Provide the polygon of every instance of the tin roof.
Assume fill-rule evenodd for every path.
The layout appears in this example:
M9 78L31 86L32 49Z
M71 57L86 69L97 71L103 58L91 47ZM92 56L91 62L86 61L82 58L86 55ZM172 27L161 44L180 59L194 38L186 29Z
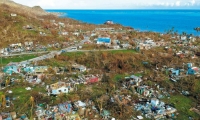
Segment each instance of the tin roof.
M110 43L111 42L110 38L98 38L97 42L108 43Z

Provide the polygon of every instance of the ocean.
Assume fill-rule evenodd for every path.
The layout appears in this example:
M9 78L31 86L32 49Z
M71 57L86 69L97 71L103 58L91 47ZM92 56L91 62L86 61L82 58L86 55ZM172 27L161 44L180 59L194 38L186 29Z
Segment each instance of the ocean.
M182 32L186 32L187 34L200 35L200 31L198 34L194 29L196 27L200 27L200 10L47 10L45 11L52 12L58 12L65 13L60 17L67 17L81 21L86 23L97 24L103 24L106 20L111 20L115 23L121 24L124 26L128 26L132 27L137 30L142 31L152 31L156 32L165 33L169 30L173 28L175 32L177 32L181 34Z

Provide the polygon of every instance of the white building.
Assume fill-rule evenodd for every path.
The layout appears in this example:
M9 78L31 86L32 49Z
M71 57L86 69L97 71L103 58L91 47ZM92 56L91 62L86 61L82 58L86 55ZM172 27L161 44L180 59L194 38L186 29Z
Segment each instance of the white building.
M63 86L64 87L61 87L57 89L52 90L51 94L56 95L63 93L68 93L69 92L68 88Z
M184 41L186 41L187 40L187 36L181 36L181 40Z
M58 95L62 93L68 93L70 90L70 85L65 83L66 82L58 82L54 84L51 84L51 85L47 87L48 93L49 94L54 95Z
M85 72L87 69L85 66L81 65L75 63L75 64L72 65L72 68L81 72Z
M61 32L62 35L68 35L68 32Z
M116 30L113 28L96 28L95 31L107 31L114 32Z
M11 13L10 16L12 17L16 17L18 15L14 13Z
M78 32L74 32L73 35L78 36L79 36L80 33Z

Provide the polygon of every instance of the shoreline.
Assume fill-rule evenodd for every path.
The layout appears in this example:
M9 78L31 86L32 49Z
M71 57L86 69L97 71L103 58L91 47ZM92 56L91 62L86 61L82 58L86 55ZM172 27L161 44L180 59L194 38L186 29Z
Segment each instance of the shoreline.
M180 35L184 32L188 34L191 34L195 36L200 36L198 32L195 32L194 28L199 27L199 26L192 28L194 26L189 25L187 25L192 27L184 27L182 24L182 28L181 30L180 25L175 26L173 25L168 25L172 27L163 28L164 25L159 28L160 27L153 27L149 20L149 22L147 21L143 23L146 24L147 24L148 27L144 27L146 26L144 25L140 26L132 24L130 21L125 20L123 21L117 21L116 24L119 24L125 27L128 26L129 26L135 29L135 30L139 30L141 32L154 32L162 34L166 34L170 31L173 33L178 33ZM86 18L82 19L79 17L81 19L76 18L76 17L73 18L69 16L69 18L65 12L70 11L82 11L82 10L75 9L69 10L71 9L47 9L49 10L44 10L48 12L48 13L52 13L57 16L63 18L68 18L76 20L80 22L82 22L95 25L104 25L102 24L106 21L103 21L104 18L100 18L102 19L102 21L98 20L99 21L91 21L90 19L88 22ZM144 9L140 10L136 9L131 10L127 9L129 10L107 10L110 11L143 11L141 12L146 11L148 12L149 10L148 9ZM182 10L173 10L169 9L171 10L161 10L161 12L164 11L164 12L171 11L200 11L200 10L195 10L197 9L191 10L184 9ZM108 11L106 10L93 10L87 9L89 10L83 10L83 11ZM155 9L149 11L154 11L156 12L160 11L156 9L154 10ZM116 18L115 18L116 20L111 19L115 22L118 19ZM86 16L87 15L89 14L86 12ZM75 17L76 15L77 13L75 12ZM135 23L137 22L139 21L135 21ZM70 13L73 14L73 13L74 12ZM172 30L173 27L173 31L170 30ZM102 17L101 15L100 17ZM159 26L158 24L157 26ZM62 12L59 12L60 11ZM81 12L80 13L81 15ZM149 28L151 29L148 29Z
M67 13L59 12L51 12L45 11L48 13L54 15L58 17L65 16L66 14Z

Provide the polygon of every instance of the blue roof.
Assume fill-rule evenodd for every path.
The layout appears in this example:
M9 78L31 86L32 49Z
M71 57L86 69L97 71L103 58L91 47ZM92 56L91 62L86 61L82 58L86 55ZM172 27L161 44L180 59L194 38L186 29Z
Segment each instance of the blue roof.
M26 72L31 72L31 74L34 70L34 68L32 67L26 67L22 69Z
M72 107L73 106L69 103L65 103L63 104L59 104L58 106L60 111L63 112L68 112L69 113L71 111Z
M58 93L57 90L52 90L52 94L55 95Z
M60 111L63 112L67 112L68 109L65 107L65 104L59 104L58 106Z
M98 38L97 42L108 43L110 43L111 42L110 38Z
M18 67L16 66L7 66L3 68L3 72L11 75L12 73L18 71Z

